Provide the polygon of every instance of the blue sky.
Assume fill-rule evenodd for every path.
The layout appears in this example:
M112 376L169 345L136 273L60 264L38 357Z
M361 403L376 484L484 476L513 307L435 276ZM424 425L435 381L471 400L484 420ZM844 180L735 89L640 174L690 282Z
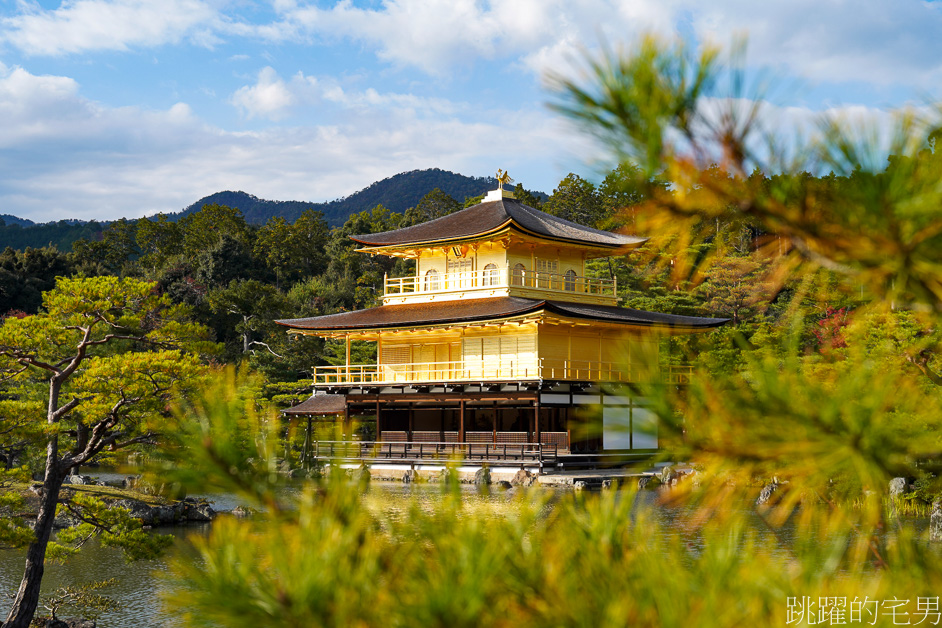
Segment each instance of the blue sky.
M0 0L0 211L39 221L67 218L110 219L176 211L203 196L222 190L242 190L267 199L322 201L341 197L401 171L437 167L479 177L503 168L526 187L549 192L570 170L592 179L600 172L599 149L547 109L546 71L575 72L573 61L605 40L611 46L630 45L645 31L723 45L744 34L749 38L749 62L790 86L776 92L771 108L778 125L803 125L825 112L881 121L889 109L937 97L942 73L942 7L912 0L621 0L394 0L363 2L179 0Z

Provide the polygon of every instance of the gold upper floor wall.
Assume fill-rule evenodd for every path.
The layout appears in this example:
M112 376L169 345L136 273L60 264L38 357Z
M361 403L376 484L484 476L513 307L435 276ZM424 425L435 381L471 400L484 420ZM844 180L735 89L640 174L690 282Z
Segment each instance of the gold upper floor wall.
M387 278L384 283L383 305L503 296L513 296L608 305L617 305L616 282L612 279L586 277L586 259L592 256L583 248L552 243L507 232L494 239L434 248L414 249L412 255L416 262L416 274L410 277Z

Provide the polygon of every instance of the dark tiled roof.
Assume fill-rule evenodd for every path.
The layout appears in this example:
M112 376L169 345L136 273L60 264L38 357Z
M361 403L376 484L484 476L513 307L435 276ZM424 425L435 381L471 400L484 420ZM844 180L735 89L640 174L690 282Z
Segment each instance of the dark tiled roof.
M401 229L379 233L350 236L354 241L371 246L401 245L467 238L492 231L511 221L524 230L549 238L612 247L618 247L645 242L644 238L622 235L583 226L551 215L528 206L514 199L503 199L479 204L434 220Z
M515 297L495 297L493 298L457 300L425 303L386 305L369 309L311 318L280 320L275 322L290 328L316 330L373 329L506 318L545 310L562 315L585 319L638 325L677 328L708 328L721 326L729 319L692 317L641 311L627 308L530 299Z
M345 411L346 399L345 395L338 395L326 394L324 395L315 395L297 405L282 411L283 415L294 416L340 414Z
M718 327L726 323L730 319L722 318L711 318L686 316L649 312L627 308L567 302L546 301L547 309L560 314L580 318L626 323L649 326L664 326L674 328L705 328Z

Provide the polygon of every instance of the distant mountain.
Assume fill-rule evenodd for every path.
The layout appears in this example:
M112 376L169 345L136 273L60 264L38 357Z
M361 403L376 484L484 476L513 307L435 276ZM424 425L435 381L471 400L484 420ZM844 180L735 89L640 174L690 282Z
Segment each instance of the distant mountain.
M31 221L9 217L21 221L17 222L8 221L6 216L0 215L5 222L0 228L0 250L11 247L20 251L30 247L39 248L46 246L54 246L64 252L70 251L74 242L79 239L95 240L100 239L102 230L110 223L102 223L72 219L36 224Z
M28 219L19 218L19 217L7 214L0 214L0 220L2 220L4 225L19 225L24 227L28 226L32 226L36 224L32 221Z
M401 173L377 182L349 196L325 203L263 200L244 192L224 191L205 197L181 211L167 214L168 218L175 220L201 209L204 205L216 203L239 209L251 224L263 224L273 217L280 216L293 223L307 208L323 212L329 226L341 226L351 214L371 209L379 204L400 213L416 205L431 190L438 188L462 203L469 197L479 196L496 187L496 180L492 177L470 177L435 168ZM29 247L56 246L61 251L70 251L76 239L98 240L110 223L71 219L39 224L10 215L0 214L0 250L8 246L21 250ZM534 192L538 196L546 198L546 193Z
M244 192L224 191L205 197L176 214L168 214L169 218L176 219L199 210L205 205L214 203L239 209L250 223L262 224L272 217L280 216L291 222L297 219L303 211L310 209L323 212L328 223L332 226L340 226L352 214L371 209L380 203L392 211L401 212L416 205L431 190L438 188L462 203L468 197L482 195L497 185L494 177L469 177L435 168L402 173L374 183L362 190L343 198L324 203L317 203L298 201L273 201L261 199Z

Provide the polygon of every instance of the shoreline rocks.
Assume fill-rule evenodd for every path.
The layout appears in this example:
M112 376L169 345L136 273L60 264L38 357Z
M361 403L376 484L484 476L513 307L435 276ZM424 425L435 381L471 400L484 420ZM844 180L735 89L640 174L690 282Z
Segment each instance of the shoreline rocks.
M212 521L217 514L208 501L196 498L189 497L170 504L153 506L134 499L120 499L110 503L114 507L120 507L128 509L133 517L140 519L144 525L152 526L171 525L194 522L201 523Z
M510 486L528 488L534 485L537 481L537 476L525 469L519 469L510 481Z

